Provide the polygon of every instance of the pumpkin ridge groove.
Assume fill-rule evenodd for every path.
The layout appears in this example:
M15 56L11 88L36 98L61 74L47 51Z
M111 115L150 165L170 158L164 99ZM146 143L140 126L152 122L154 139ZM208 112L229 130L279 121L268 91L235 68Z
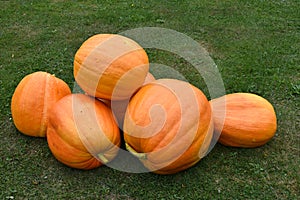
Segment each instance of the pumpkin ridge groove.
M47 113L48 115L47 108L47 103L48 103L47 101L49 93L48 91L49 85L50 74L45 74L46 78L45 79L45 83L43 99L43 108L41 120L41 124L39 133L40 135L44 132L45 132L46 127Z

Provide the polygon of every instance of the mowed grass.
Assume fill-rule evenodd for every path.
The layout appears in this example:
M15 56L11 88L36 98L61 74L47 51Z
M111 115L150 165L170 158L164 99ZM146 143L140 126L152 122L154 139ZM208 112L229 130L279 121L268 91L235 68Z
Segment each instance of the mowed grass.
M1 1L0 24L0 61L0 126L0 199L272 199L297 199L300 195L299 190L300 173L299 169L300 143L299 137L300 123L300 30L299 1L281 0L265 1L261 0L241 1L236 0L216 1L144 1L57 1ZM44 138L34 138L25 136L16 130L11 118L10 107L10 100L16 86L25 75L40 70L49 72L66 81L72 89L74 85L72 62L76 51L85 39L97 33L117 33L139 27L159 27L172 29L185 34L198 42L205 47L218 66L227 93L240 92L249 92L258 94L269 100L276 110L278 121L278 129L274 138L263 147L252 149L243 149L226 147L219 144L202 160L192 168L174 175L165 176L148 173L139 174L122 172L105 166L89 171L76 170L59 163L52 155ZM193 75L188 63L181 58L168 52L152 49L147 49L151 62L172 66L179 71L193 84L206 91L199 77Z

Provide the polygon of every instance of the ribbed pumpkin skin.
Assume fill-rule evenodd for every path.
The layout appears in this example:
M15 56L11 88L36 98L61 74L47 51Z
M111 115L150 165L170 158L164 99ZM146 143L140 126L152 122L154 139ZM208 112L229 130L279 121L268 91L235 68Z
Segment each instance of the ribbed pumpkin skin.
M87 39L76 52L74 62L74 77L79 86L87 93L98 98L110 100L120 100L129 98L143 83L149 70L149 62L148 57L143 48L134 41L124 36L113 34L97 34Z
M46 72L39 71L31 74L27 75L20 81L13 94L11 101L11 108L12 118L17 129L24 134L30 136L41 137L45 137L48 121L48 115L49 111L56 102L63 97L71 93L69 86L62 80Z
M124 126L124 137L128 150L138 157L149 170L159 174L173 174L188 168L192 166L196 163L206 154L212 138L213 132L213 125L210 106L208 101L204 94L197 88L186 82L172 79L159 79L144 86L136 93L130 101L125 115Z
M221 133L218 141L222 144L227 146L238 147L250 148L257 147L261 146L268 142L274 135L277 129L277 125L276 114L272 105L264 98L254 94L248 93L233 93L214 99L210 101L211 106L214 106L214 111L213 115L214 121L215 131ZM224 104L226 109L225 121L220 116L218 112L224 112ZM220 122L224 121L224 125Z
M109 108L99 101L86 95L80 94L72 94L63 98L55 104L49 115L49 125L47 133L47 139L49 147L54 156L61 162L70 167L87 170L98 167L105 163L109 162L117 155L120 144L120 133L112 114Z

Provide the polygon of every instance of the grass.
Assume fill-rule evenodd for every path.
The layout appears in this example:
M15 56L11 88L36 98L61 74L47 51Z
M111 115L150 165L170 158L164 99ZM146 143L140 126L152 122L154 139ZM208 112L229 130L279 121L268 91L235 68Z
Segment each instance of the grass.
M299 151L300 143L299 137L300 123L299 97L300 79L299 73L300 65L300 35L299 0L281 0L266 1L262 0L240 1L236 0L216 1L153 1L65 1L61 0L51 1L35 1L1 1L0 26L0 44L1 48L0 61L0 127L0 153L1 157L0 168L0 199L273 199L297 199L300 195ZM55 160L48 148L46 140L42 138L33 138L22 135L13 125L10 112L10 100L15 87L24 76L38 70L47 71L66 81L72 89L74 81L72 74L72 65L74 54L84 40L97 33L118 33L130 29L151 26L173 29L187 35L202 44L209 52L220 70L227 93L238 92L251 92L263 96L273 104L278 118L278 129L274 138L263 147L252 149L242 149L225 147L219 144L202 160L195 166L183 172L169 176L162 176L150 173L137 174L121 172L104 166L94 170L84 171L69 168ZM193 74L185 61L167 52L151 49L147 49L151 61L174 67L185 75L190 82L201 88L202 84Z

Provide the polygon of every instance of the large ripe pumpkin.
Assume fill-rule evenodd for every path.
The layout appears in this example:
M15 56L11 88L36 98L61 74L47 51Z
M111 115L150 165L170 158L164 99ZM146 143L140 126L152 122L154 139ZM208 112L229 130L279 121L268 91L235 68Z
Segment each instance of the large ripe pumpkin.
M214 111L213 115L214 121L215 131L221 133L219 138L219 142L224 145L228 146L237 147L243 147L247 148L256 147L263 145L269 141L273 137L275 133L277 128L276 115L273 107L269 101L260 96L254 94L248 93L233 93L211 100L210 103ZM219 113L224 113L224 107L226 110L225 121L223 118L225 117Z
M63 97L71 93L69 86L62 80L46 72L39 71L31 74L27 75L20 81L15 90L12 97L11 104L11 108L12 118L15 125L17 129L21 132L26 135L38 137L43 137L45 136L48 123L48 114L54 103Z
M143 84L149 69L149 63L147 54L141 46L134 41L124 36L113 34L97 34L87 39L76 52L74 62L74 77L79 86L87 93L92 96L103 99L112 100L110 99L117 100L127 99Z
M117 154L120 146L120 135L118 127L113 117L111 110L101 102L84 94L71 94L63 98L55 104L49 115L49 126L47 132L47 139L49 147L54 156L61 162L70 167L81 169L92 169L111 161Z
M126 144L127 150L140 159L141 161L149 170L159 174L172 174L188 168L192 166L205 156L209 147L213 134L213 125L210 106L208 101L204 94L197 88L186 82L173 79L160 79L144 85L132 98L127 108L124 121L124 137Z

